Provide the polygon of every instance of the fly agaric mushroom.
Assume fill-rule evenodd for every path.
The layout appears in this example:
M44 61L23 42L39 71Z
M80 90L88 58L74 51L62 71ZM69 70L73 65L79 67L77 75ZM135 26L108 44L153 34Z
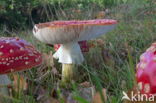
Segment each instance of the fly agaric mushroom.
M53 56L54 58L59 59L59 62L63 64L62 69L62 82L67 83L67 82L72 80L75 74L74 69L75 69L74 64L78 64L77 65L81 64L84 60L78 41L90 40L91 39L95 38L112 30L117 22L116 20L104 19L98 19L96 20L84 20L80 21L76 20L68 21L56 21L44 23L40 23L35 25L33 29L33 33L35 37L41 41L46 43L47 44L61 44L61 46Z
M136 69L137 69L136 77L138 85L138 87L141 93L144 94L148 94L146 95L150 96L150 94L156 94L156 43L153 43L150 48L146 50L147 51L140 56L140 61L137 65Z
M17 72L19 71L28 69L38 65L41 64L42 60L41 54L30 44L24 40L20 39L16 37L1 37L0 40L0 92L2 92L6 94L7 96L7 90L6 90L2 87L5 86L11 83L9 79L6 74L13 72Z

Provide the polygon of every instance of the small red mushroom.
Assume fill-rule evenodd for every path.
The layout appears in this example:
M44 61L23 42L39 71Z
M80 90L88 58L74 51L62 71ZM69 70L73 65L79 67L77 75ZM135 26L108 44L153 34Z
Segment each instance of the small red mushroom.
M139 89L142 94L148 94L146 95L150 96L150 94L156 94L156 43L153 43L150 48L147 49L146 52L143 53L140 57L140 62L138 63L136 69L137 67L137 70L136 77Z
M41 64L42 60L41 53L38 52L31 44L26 41L16 37L1 37L0 40L0 86L2 85L6 85L11 82L10 81L7 76L6 74L13 72L17 72L23 70L29 69L40 64Z

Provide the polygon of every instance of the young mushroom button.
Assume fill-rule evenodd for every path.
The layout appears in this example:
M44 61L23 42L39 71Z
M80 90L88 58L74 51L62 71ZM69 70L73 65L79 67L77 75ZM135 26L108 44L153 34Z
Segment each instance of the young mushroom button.
M57 51L54 55L54 58L59 59L59 62L63 64L63 68L62 73L63 71L65 75L66 73L65 79L67 75L68 76L67 78L72 77L70 78L74 77L72 76L74 72L71 68L73 68L73 64L80 64L84 61L84 57L83 56L79 45L78 42L81 41L89 40L97 37L110 31L114 28L117 23L117 21L116 20L104 19L99 19L95 20L86 20L78 21L80 20L64 21L56 21L44 23L37 24L34 26L33 33L36 38L43 42L47 44L61 44L60 48Z
M29 69L40 64L41 64L42 60L41 53L40 53L29 43L28 42L17 37L1 37L0 40L0 76L0 81L4 81L2 82L4 83L0 82L1 83L0 85L3 85L3 83L7 84L6 82L8 81L8 77L6 77L6 73L7 74L11 72L17 72L23 70Z

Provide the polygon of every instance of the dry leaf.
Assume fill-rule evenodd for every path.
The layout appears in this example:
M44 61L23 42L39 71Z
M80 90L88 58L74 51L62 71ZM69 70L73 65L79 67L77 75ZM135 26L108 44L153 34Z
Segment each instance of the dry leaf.
M100 93L98 92L94 95L92 103L103 103L101 97ZM105 100L106 102L107 98L106 89L102 89L102 92Z
M97 13L96 18L99 19L103 19L105 16L105 11L101 11Z
M95 41L97 45L97 46L102 47L104 47L105 43L104 40L100 39L96 39L96 41Z
M80 14L81 13L83 12L79 9L73 9L72 12Z
M91 102L93 97L95 94L95 89L92 85L92 87L82 88L79 89L80 96L86 100L90 103Z
M104 40L100 39L96 39L94 40L90 40L92 41L88 42L89 48L102 47L103 47L105 43Z
M84 82L78 85L85 88L90 87L91 87L91 86L90 82L84 81L86 82Z
M36 97L37 103L59 103L59 100L56 99L48 95L48 93L49 95L48 90L45 89L41 86L37 86L35 92L34 90L34 94Z
M52 67L52 72L54 75L58 75L59 73L55 67L53 69Z
M114 68L115 64L115 62L113 58L110 53L109 49L107 49L103 47L101 51L101 53L104 63L108 66Z
M54 63L52 51L51 50L49 54L43 53L43 61L46 65L48 67L54 67Z
M88 88L78 88L78 93L79 91L78 95L77 92L75 96L75 93L73 91L66 89L61 89L61 96L66 102L64 103L79 103L79 101L75 100L74 97L77 96L77 95L86 100L90 103L91 103L92 99L93 95L94 97L95 92L95 88L94 87L90 87Z

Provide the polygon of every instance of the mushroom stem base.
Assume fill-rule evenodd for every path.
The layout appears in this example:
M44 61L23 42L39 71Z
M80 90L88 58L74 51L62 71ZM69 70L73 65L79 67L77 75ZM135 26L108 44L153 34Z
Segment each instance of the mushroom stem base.
M69 83L73 80L75 80L77 72L77 68L75 64L62 64L62 83L65 84Z
M11 84L11 82L7 75L0 75L0 93L7 96L9 95L9 91L7 86ZM4 98L0 96L0 101L1 103L3 99L4 101Z

